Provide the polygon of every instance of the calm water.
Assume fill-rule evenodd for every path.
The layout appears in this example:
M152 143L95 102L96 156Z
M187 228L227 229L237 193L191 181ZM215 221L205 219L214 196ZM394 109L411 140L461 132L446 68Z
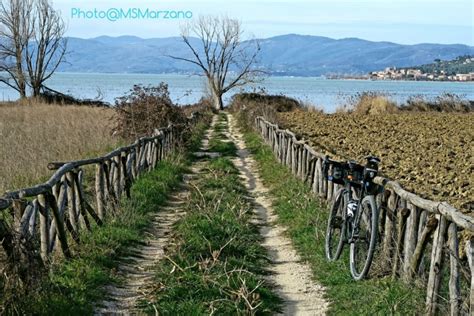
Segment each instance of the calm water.
M388 81L331 80L327 80L319 78L295 77L271 77L265 79L254 87L264 87L267 92L273 94L284 94L323 108L328 112L332 112L336 107L345 103L348 97L362 91L377 91L386 93L394 100L400 103L405 101L411 95L421 94L431 98L447 92L463 95L470 100L474 100L474 83L440 82ZM135 84L157 84L163 81L168 83L171 96L174 101L180 104L185 104L197 101L205 91L205 85L202 77L181 75L133 74L104 74L58 73L48 81L47 86L59 91L81 98L93 98L97 96L100 89L104 100L113 103L115 98L124 94ZM4 85L0 85L0 97L4 100L13 100L18 97L15 91Z

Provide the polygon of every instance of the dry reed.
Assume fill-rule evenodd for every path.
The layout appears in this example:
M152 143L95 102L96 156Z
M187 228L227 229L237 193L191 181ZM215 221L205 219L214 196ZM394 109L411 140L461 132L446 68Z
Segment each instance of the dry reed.
M111 109L73 106L63 106L42 104L24 105L15 104L0 104L0 197L7 190L11 190L39 183L42 180L46 180L53 173L46 168L48 162L55 161L73 160L82 158L95 156L106 152L119 144L120 140L111 135L111 119L115 112Z

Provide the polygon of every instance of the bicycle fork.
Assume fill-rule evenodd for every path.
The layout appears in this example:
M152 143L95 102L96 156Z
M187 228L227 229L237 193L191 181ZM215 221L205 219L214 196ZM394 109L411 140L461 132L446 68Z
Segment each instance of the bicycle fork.
M348 203L348 214L352 214L353 215L349 217L350 222L351 221L349 238L348 240L349 244L354 242L359 238L359 234L360 230L357 224L355 224L360 222L360 217L362 213L361 210L362 204L360 200L352 200L351 203Z

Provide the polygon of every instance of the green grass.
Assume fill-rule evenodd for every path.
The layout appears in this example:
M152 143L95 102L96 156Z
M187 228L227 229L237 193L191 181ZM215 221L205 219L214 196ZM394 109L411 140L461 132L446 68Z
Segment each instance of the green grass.
M225 134L227 130L227 116L224 114L220 114L219 119L217 123L214 128L214 133L209 143L209 152L218 152L225 156L236 156L237 149L234 143L228 140Z
M190 198L185 209L187 214L175 225L172 246L165 251L169 259L161 261L156 267L156 285L153 293L154 299L143 303L143 308L150 313L154 313L156 309L160 315L208 315L214 313L218 315L246 315L254 313L258 315L274 315L280 308L280 300L262 279L266 273L265 268L268 263L265 250L261 245L261 237L257 227L249 222L252 215L252 205L245 199L246 191L239 178L239 174L229 157L222 157L205 162L207 171L194 180ZM217 145L215 149L227 154L227 148L221 147L223 139L221 135L217 135L211 141Z
M304 183L294 177L286 167L278 163L269 147L262 142L260 136L252 132L245 132L245 142L257 161L262 178L274 198L274 207L279 217L279 222L288 228L287 232L303 259L309 262L313 272L314 278L326 287L326 298L331 302L328 314L337 315L405 315L422 314L424 310L424 290L413 285L408 286L398 281L393 281L389 278L377 278L356 282L350 276L347 251L346 247L344 255L339 261L331 263L326 260L325 256L324 245L327 216L326 208L319 203L310 190Z
M131 191L131 199L122 199L119 212L109 219L103 227L94 227L92 233L82 233L80 246L74 247L74 258L68 261L62 260L54 265L48 275L42 277L39 281L39 286L32 289L27 293L9 293L3 297L7 302L0 297L0 306L5 305L7 314L62 315L88 315L93 314L95 303L101 301L105 294L104 285L120 281L115 276L115 270L118 266L120 258L126 255L129 248L143 241L143 231L150 225L153 215L166 200L168 196L181 182L182 176L190 162L182 153L175 153L172 157L159 163L154 170L141 176L133 185ZM206 124L198 124L187 145L188 151L193 151L198 147L206 128Z
M188 160L192 160L192 153L198 150L199 150L200 146L201 146L201 142L208 127L210 122L210 118L208 123L202 122L197 123L194 129L193 133L191 133L186 145L187 149L186 151Z
M209 151L212 152L218 152L222 154L224 156L235 156L237 149L234 143L232 142L224 142L220 141L226 137L222 134L216 134L217 137L210 140L209 145Z

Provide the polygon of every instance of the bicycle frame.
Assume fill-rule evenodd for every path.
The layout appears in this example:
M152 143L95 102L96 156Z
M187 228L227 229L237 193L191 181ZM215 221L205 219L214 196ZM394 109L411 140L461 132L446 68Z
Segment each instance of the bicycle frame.
M342 180L344 183L344 189L343 194L349 194L348 201L352 201L353 189L360 189L359 195L357 198L357 207L353 215L354 216L348 216L347 206L344 210L344 219L349 225L345 228L347 229L346 233L348 238L348 243L352 243L354 236L358 237L359 229L353 222L359 222L361 214L360 209L362 206L362 201L365 196L371 195L375 195L373 191L374 191L372 179L378 174L378 161L375 161L375 164L368 166L371 162L370 159L376 159L374 158L368 158L368 165L366 166L362 166L353 162L342 163L329 159L327 156L323 164L323 171L329 181L333 181L333 176L327 176L329 165L337 165L347 172L347 174L343 174L341 179L338 179L339 183ZM362 169L362 181L358 181L360 179L355 179L356 181L352 181L352 173L356 172ZM367 189L370 189L369 195Z

